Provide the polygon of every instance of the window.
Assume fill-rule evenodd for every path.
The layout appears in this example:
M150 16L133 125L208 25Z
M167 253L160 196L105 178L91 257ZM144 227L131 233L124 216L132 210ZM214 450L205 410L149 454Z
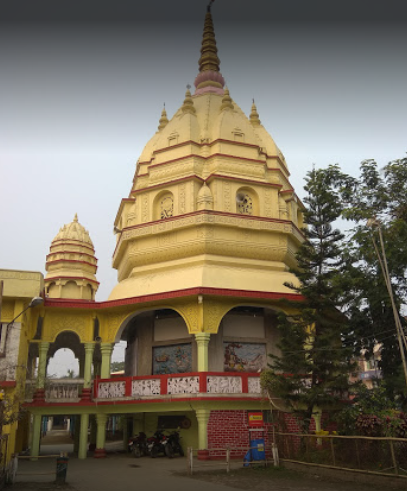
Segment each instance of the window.
M173 200L172 196L168 195L166 195L161 199L160 206L160 217L161 219L165 219L173 216Z
M7 325L6 323L4 324L0 324L0 356L5 354L6 343L7 333Z
M237 202L237 209L238 213L248 215L253 215L253 201L249 194L245 193L238 193L236 200Z

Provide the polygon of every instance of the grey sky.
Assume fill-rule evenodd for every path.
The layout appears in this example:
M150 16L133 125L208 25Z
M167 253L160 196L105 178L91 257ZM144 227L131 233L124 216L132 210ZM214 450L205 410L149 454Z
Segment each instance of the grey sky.
M159 2L151 0L141 7L126 1L110 2L57 2L66 9L55 11L55 2L22 2L10 2L3 8L0 35L0 195L0 267L44 271L45 258L52 240L62 225L71 221L77 211L81 223L89 230L99 261L97 277L101 284L97 298L104 301L116 282L116 273L109 265L114 246L113 221L121 199L128 195L137 161L143 147L156 130L164 101L170 118L182 103L186 84L194 84L207 0ZM216 0L212 8L222 72L234 100L248 115L253 96L256 101L261 121L284 153L292 175L291 181L299 196L303 196L303 179L314 163L321 167L337 162L347 171L356 175L360 160L373 157L381 164L404 156L407 149L407 101L405 83L407 79L407 19L398 8L403 2L376 2L359 0L354 2L280 2Z

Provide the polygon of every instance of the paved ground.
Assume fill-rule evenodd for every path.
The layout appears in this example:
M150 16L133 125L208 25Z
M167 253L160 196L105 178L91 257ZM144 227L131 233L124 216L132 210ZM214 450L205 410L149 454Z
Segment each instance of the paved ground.
M67 488L72 491L126 491L135 489L153 491L216 491L230 491L231 488L219 483L208 483L204 481L192 481L182 474L186 474L186 458L176 457L172 459L161 457L154 459L147 457L137 459L122 451L122 442L107 443L108 456L104 459L96 459L89 457L85 460L80 460L73 456L73 445L64 434L52 434L42 440L40 456L37 462L26 459L19 461L15 484L12 489L18 491L29 491L44 489L54 490L59 489L51 482L55 481L56 457L44 457L58 454L62 451L68 453L69 457L67 477ZM62 443L54 443L58 440Z
M122 451L120 442L107 444L108 454L107 459L95 459L91 457L82 461L72 455L73 447L68 438L56 439L61 443L55 443L55 434L42 442L41 455L57 454L61 451L71 454L69 460L66 486L58 486L54 484L56 464L56 457L42 458L35 462L28 460L21 460L12 491L127 491L131 490L162 491L230 491L234 488L257 491L364 491L402 489L407 489L407 480L392 480L375 478L371 483L362 483L357 481L360 476L355 476L353 482L342 481L338 474L325 474L314 469L308 474L294 471L270 468L244 469L241 463L234 462L228 476L224 464L210 462L208 467L202 467L205 463L197 462L193 477L188 476L186 470L186 459L178 457L171 459L164 457L153 459L146 457L137 459Z

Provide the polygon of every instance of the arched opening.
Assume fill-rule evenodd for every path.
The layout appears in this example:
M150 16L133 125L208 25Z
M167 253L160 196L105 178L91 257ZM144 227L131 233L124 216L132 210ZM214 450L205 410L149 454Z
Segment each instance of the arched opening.
M62 289L62 298L71 298L75 299L80 298L80 290L75 281L69 281L67 282L66 282Z
M196 345L193 336L189 334L188 329L182 317L175 311L171 309L158 309L140 313L133 317L123 329L120 335L120 343L116 344L112 359L112 368L118 368L117 362L123 362L125 376L148 375L155 375L173 373L186 373L196 370Z
M174 197L172 193L168 191L163 192L158 194L154 200L154 220L161 220L169 218L174 215Z
M247 215L259 215L258 206L258 200L257 193L253 189L246 187L242 187L237 191L236 196L236 212L240 214Z
M276 345L278 337L277 324L277 312L269 308L250 305L244 305L233 308L222 318L217 335L211 341L209 352L209 363L210 371L235 372L245 372L258 373L267 367L268 353L279 354Z
M47 290L47 294L50 298L54 298L58 297L59 289L55 282L53 282L49 284Z
M59 334L48 350L47 378L51 379L56 378L65 378L70 379L75 378L79 378L83 376L84 358L84 348L77 334L69 331L64 331Z
M73 379L79 377L79 362L71 348L59 348L49 360L47 368L47 378L52 379Z
M92 300L93 298L93 290L91 285L89 284L88 284L83 287L83 299L88 300Z

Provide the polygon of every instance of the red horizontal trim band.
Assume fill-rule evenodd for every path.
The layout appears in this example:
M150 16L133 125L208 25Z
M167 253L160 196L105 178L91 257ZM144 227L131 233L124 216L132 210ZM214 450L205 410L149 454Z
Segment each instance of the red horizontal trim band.
M98 285L100 284L99 282L85 277L73 276L61 276L62 275L58 276L45 278L46 283L48 281L60 279L72 279L85 280Z
M24 402L23 407L42 407L46 408L57 407L75 407L84 406L95 407L100 403L92 402L94 401L89 401L67 402L52 403L48 402L34 401L30 403L25 403Z
M128 202L134 203L137 200L134 198L128 197L130 198L122 198L117 212L115 218L114 223L114 227L117 227L120 216L125 203ZM132 186L129 194L131 194L131 190L132 190L133 186ZM134 184L134 179L133 182Z
M58 239L60 240L55 240L51 243L51 247L60 244L58 243L74 245L84 247L89 249L95 252L95 249L91 246L81 241L73 239L66 239L68 240L62 239Z
M224 216L230 216L238 218L242 218L250 220L256 220L269 222L276 223L286 223L292 225L302 237L304 235L299 228L291 221L272 218L249 215L238 214L236 213L223 212L214 210L199 210L193 212L175 216L166 218L165 221L169 222L181 219L187 217L202 215L207 214L207 215ZM123 228L121 232L122 233L128 230L132 230L150 226L158 223L162 223L163 220L155 220L157 221L148 222L128 227ZM114 258L117 250L121 243L121 238L116 244L115 249L112 256Z
M119 306L134 305L171 299L202 295L265 300L271 300L275 301L282 300L301 300L304 298L300 295L295 293L268 292L241 290L225 289L202 287L196 287L187 289L133 297L123 299L111 300L100 302L66 299L53 299L47 298L44 305L47 307L74 308L101 310Z
M282 184L277 184L261 181L239 177L233 177L215 173L209 175L205 181L206 182L207 182L213 178L217 178L230 180L246 182L253 183L265 186L278 188L282 188Z
M136 194L149 190L160 188L165 188L172 184L191 180L192 179L201 180L199 181L204 182L204 179L196 175L189 175L191 176L186 176L181 178L168 181L167 181L163 183L153 185L145 188L141 188L136 190L132 190L131 193L132 195Z
M60 250L62 251L53 252L49 253L46 257L47 260L48 258L49 257L58 254L76 254L86 256L93 258L97 261L98 260L93 254L89 254L85 252L72 251L68 250Z
M260 378L260 373L256 372L236 372L214 371L207 371L203 372L188 372L163 374L134 376L115 376L113 382L127 381L129 379L134 380L157 379L166 381L169 378L178 378L196 376L227 376L245 378L249 377L256 378ZM94 380L95 383L104 383L112 381L113 377L105 379L97 377Z
M204 146L208 146L210 147L218 143L229 143L234 144L238 146L242 146L259 149L260 147L257 145L244 142L240 142L232 140L224 139L216 139L209 143L203 143L190 140L179 143L170 147L165 147L158 149L153 152L155 154L164 152L169 150L167 149L179 148L183 146L192 145L190 144L197 146L201 148ZM141 165L149 165L153 160L153 158L147 161L139 161L138 164Z
M187 213L166 218L165 222L175 221L187 217L203 215L222 216L228 216L237 218L241 219L254 220L273 223L285 223L291 225L303 236L302 232L298 228L292 221L253 215L247 215L229 212L226 212L214 210L200 210L189 213ZM163 220L157 220L148 222L128 227L123 228L122 232L154 225L163 222Z
M16 387L16 381L6 381L2 380L4 381L0 381L0 387Z
M191 158L197 158L203 160L208 160L212 159L216 157L224 157L230 159L234 159L247 161L251 162L258 163L265 165L266 163L264 160L248 158L230 154L220 153L215 153L208 156L204 156L197 154L190 153L192 154L185 155L175 159L167 160L163 162L155 164L150 165L149 168L151 169L156 167L160 167L174 162L179 162Z
M190 140L179 143L170 147L164 147L160 149L155 150L154 153L161 153L166 151L170 148L177 148L188 145L195 145L201 148L204 146L212 146L218 143L230 143L236 145L248 147L258 149L259 147L258 145L249 143L232 140L224 139L216 139L209 143L195 142L197 141Z
M99 399L97 401L97 406L104 405L122 405L137 404L166 403L171 402L172 405L178 402L213 401L234 401L238 402L245 401L265 401L264 397L215 397L191 397L179 398L175 399L171 397L173 396L169 394L168 399L164 398L149 400L142 400L136 399L128 401L129 400L121 401L123 400L107 401Z
M166 151L170 148L179 148L183 146L191 145L191 144L199 147L208 146L212 147L218 143L229 143L237 146L241 146L258 149L259 153L260 153L266 156L266 158L278 160L280 164L284 169L289 176L290 174L288 168L279 155L270 155L266 152L264 152L263 148L257 145L244 142L240 142L232 140L224 139L216 139L209 143L205 143L197 142L190 140L174 145L170 147L164 147L160 149L154 150L153 154L161 153ZM154 157L147 161L139 161L137 167L140 165L149 165L153 161Z
M96 272L97 270L97 265L86 261L70 259L58 259L54 260L49 260L45 263L48 265L58 263L77 263L84 264L94 267Z

